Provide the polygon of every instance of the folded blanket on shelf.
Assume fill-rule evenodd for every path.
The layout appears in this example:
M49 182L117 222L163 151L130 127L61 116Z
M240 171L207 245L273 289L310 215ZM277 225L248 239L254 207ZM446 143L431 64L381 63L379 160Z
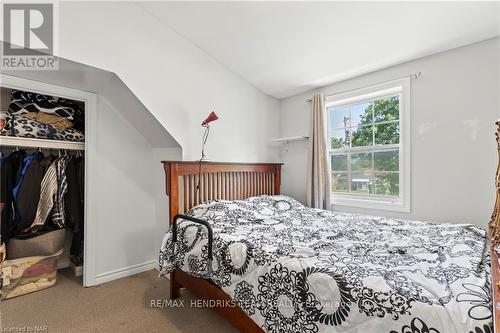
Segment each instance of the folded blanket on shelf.
M50 114L42 112L30 112L26 114L27 118L55 127L57 130L61 131L72 127L73 123L67 119L59 116L58 115Z
M61 131L56 130L53 126L45 124L35 120L33 120L23 116L15 116L11 115L7 117L6 123L6 127L0 130L0 136L28 137L29 138L47 139L68 141L77 142L85 142L85 135L81 132L73 128L69 128Z
M72 122L75 129L80 131L84 131L84 104L81 102L74 101L63 98L16 90L13 90L11 94L11 101L9 107L9 113L18 116L27 114L33 112L39 112L58 116L66 119Z

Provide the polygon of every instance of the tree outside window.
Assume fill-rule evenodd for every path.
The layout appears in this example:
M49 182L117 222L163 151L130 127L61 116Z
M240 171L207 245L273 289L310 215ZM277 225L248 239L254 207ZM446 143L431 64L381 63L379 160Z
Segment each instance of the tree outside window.
M348 193L360 195L372 195L394 197L399 196L399 178L400 108L400 94L383 98L328 108L330 141L330 149L332 173L332 192L337 193Z

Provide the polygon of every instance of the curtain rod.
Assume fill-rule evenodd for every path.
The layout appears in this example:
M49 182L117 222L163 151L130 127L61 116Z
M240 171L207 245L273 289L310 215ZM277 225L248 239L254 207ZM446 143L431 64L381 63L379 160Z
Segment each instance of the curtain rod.
M415 73L414 73L407 76L399 77L401 78L393 79L394 80L401 79L409 77L416 80L420 78L422 74L420 71ZM307 98L309 99L304 100L308 103L312 102L312 98ZM391 79L390 81L392 81Z

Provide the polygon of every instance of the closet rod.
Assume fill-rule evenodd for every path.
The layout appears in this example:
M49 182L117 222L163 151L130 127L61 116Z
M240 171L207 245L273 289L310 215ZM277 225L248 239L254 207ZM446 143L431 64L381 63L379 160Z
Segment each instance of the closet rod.
M56 140L40 139L33 138L11 137L2 136L0 139L0 146L20 147L29 148L38 148L53 149L76 150L85 150L85 143L81 142L72 142Z

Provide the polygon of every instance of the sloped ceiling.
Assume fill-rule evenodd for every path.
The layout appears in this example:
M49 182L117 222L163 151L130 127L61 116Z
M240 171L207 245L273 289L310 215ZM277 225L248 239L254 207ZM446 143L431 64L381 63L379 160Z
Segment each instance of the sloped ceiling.
M321 86L431 54L454 48L499 35L500 2L274 2L137 2L141 7L157 20L191 41L218 61L267 94L278 98L282 98Z
M120 111L120 115L126 119L154 147L165 148L180 148L179 144L172 136L141 102L134 94L116 74L111 72L62 58L59 58L59 70L55 71L31 71L27 70L17 71L2 71L3 74L29 79L94 93L105 98L116 108Z

